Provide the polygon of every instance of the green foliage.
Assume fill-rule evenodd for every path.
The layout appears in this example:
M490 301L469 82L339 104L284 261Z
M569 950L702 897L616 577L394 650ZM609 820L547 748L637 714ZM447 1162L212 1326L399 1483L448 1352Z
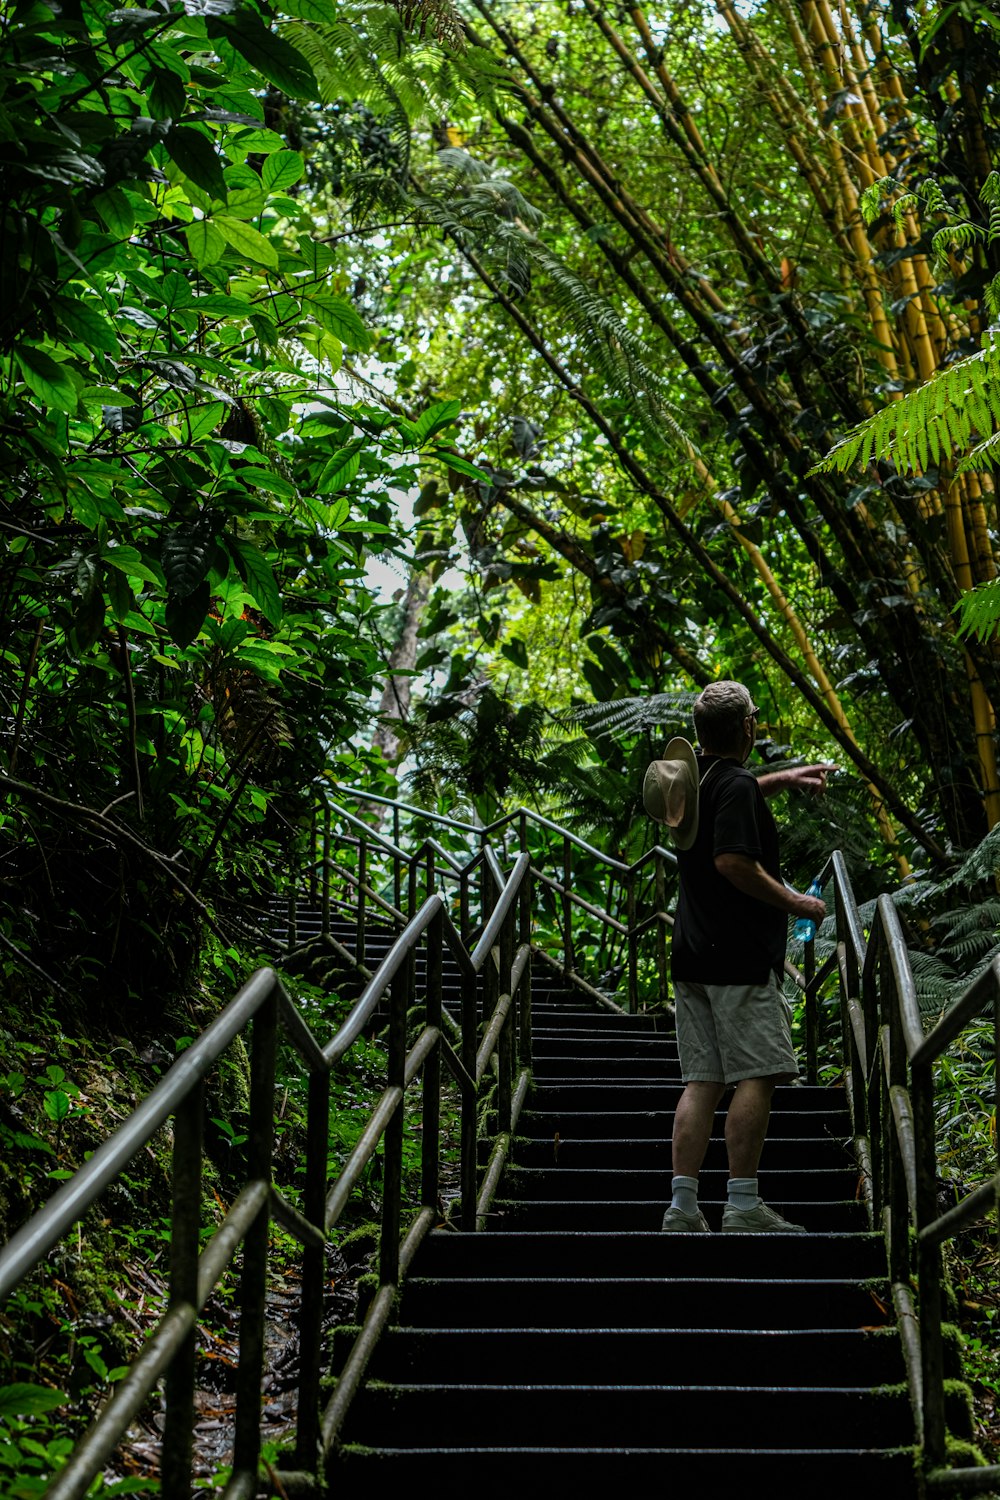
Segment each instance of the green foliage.
M422 426L344 397L336 373L369 350L372 335L348 296L349 262L318 235L303 152L284 138L273 92L314 99L319 89L304 42L335 10L321 3L272 30L268 12L238 4L121 11L99 2L83 16L27 0L6 11L0 191L9 292L0 326L0 422L7 550L0 571L5 603L0 649L9 667L0 753L14 796L0 816L0 877L25 915L8 929L16 951L45 949L49 984L87 989L89 963L110 951L117 969L104 991L115 1006L189 980L198 952L199 888L217 910L273 886L300 792L322 765L327 745L346 739L365 721L377 652L368 624L375 605L364 584L364 557L395 544L387 487L411 481L417 449L454 463L440 404ZM419 12L417 25L447 24L444 6Z
M980 467L991 462L997 442L993 428L1000 423L1000 368L995 338L988 334L981 350L943 368L928 381L889 404L844 435L812 472L848 472L857 465L866 466L874 459L893 462L898 469L924 472L963 454L961 467Z

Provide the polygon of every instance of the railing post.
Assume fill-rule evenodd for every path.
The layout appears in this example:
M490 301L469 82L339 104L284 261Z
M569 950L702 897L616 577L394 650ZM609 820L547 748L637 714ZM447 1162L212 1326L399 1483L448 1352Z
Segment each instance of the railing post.
M532 965L530 949L531 941L533 880L530 868L522 884L519 900L519 926L518 941L520 946L527 945L529 949L529 956L522 975L518 1001L518 1057L522 1066L530 1066L532 1061Z
M316 804L314 799L310 809L308 839L309 837L309 900L312 905L316 905L317 891L316 859L317 855L317 831L318 825Z
M512 1003L500 1033L497 1049L498 1066L497 1081L497 1094L498 1132L510 1132L512 1123L513 1035L514 1010ZM497 971L494 1003L509 992L512 966L513 932L513 913L509 910L499 936L498 950L499 965ZM488 968L493 969L493 954L487 960Z
M810 1086L818 1083L818 996L816 984L815 942L813 937L806 940L804 947L803 964L805 984L806 1069L806 1080Z
M314 1473L318 1459L320 1440L320 1401L322 1338L321 1311L325 1284L325 1253L322 1247L306 1245L303 1250L299 1329L300 1364L295 1459L301 1469ZM303 1201L304 1215L322 1231L325 1227L325 1207L329 1126L330 1081L328 1070L318 1068L309 1074L308 1089L305 1177Z
M627 913L627 995L629 1012L635 1014L638 1010L638 938L636 930L637 921L636 874L635 869L630 869L626 877Z
M429 847L427 851L425 870L425 900L429 899L434 892L434 885L436 869L435 852L433 848Z
M421 1201L424 1206L436 1207L439 1193L439 1159L441 1071L441 1046L436 1046L425 1061L423 1072L423 1114L421 1144ZM427 933L425 1025L440 1029L442 1021L442 986L444 917L441 911L430 923Z
M200 1232L203 1107L203 1086L199 1081L178 1108L174 1122L172 1185L173 1194L170 1251L170 1307L181 1304L197 1307L199 1236ZM191 1489L196 1352L196 1327L192 1327L166 1374L166 1411L161 1460L161 1493L165 1500L189 1500Z
M257 1473L260 1449L260 1406L265 1347L264 1339L269 1233L269 1205L265 1203L248 1231L244 1243L241 1282L241 1305L233 1468L235 1473ZM254 1015L249 1106L248 1180L271 1182L274 1128L274 1090L277 1030L277 995L274 990Z
M289 858L289 881L287 901L287 918L288 938L287 943L288 951L293 951L297 946L297 894L296 890L297 874L293 860Z
M322 931L324 936L329 936L330 929L331 880L330 875L331 858L330 849L330 836L331 820L329 807L325 807L324 812L321 889L322 895Z
M941 1327L942 1314L941 1261L940 1246L920 1240L920 1231L937 1217L936 1192L937 1161L934 1118L932 1065L928 1063L911 1068L911 1092L916 1150L917 1242L917 1264L923 1394L924 1460L929 1468L944 1462L946 1443L943 1354Z
M487 845L484 838L481 844L482 859L479 867L480 871L480 920L485 928L496 904L498 893L495 888L493 878L485 857Z
M898 996L893 993L889 1004L884 1009L884 1023L888 1030L889 1062L885 1103L886 1130L886 1161L890 1281L894 1283L909 1283L911 1273L909 1235L909 1207L903 1158L892 1106L893 1090L907 1090L907 1062Z
M461 984L461 1060L471 1083L463 1083L461 1123L461 1219L463 1231L474 1232L476 1228L477 1180L477 1092L475 1084L476 1071L478 982L476 975L463 973Z
M406 913L408 920L415 915L417 908L417 884L420 853L419 851L409 857L407 873L407 900Z
M468 867L464 867L461 871L459 877L459 928L461 937L464 944L468 945L471 926L469 886L469 874Z
M567 975L573 972L576 968L572 928L573 918L573 904L570 898L573 877L572 858L572 843L568 836L563 839L563 881L562 908L564 944L564 970Z
M892 980L880 922L876 916L869 939L868 954L870 959L873 948L875 962L866 961L862 984L862 996L867 1069L866 1092L866 1116L872 1178L871 1182L873 1227L881 1230L881 1219L884 1202L884 1177L883 1160L884 1132L883 1109L884 1067L881 1050L880 1025L880 989Z
M386 1127L384 1138L383 1202L379 1268L380 1285L398 1285L399 1262L404 1121L404 1105L401 1099ZM408 1001L412 990L413 959L412 953L392 982L390 992L390 1014L388 1032L387 1087L403 1089L405 1085L406 1023Z
M666 932L665 923L661 918L666 906L666 879L664 859L661 853L657 852L654 855L654 878L655 904L657 919L654 925L658 990L660 999L665 1002L668 994L668 977Z
M366 960L367 898L366 888L368 877L368 842L362 835L359 841L358 868L358 896L356 926L355 959L360 964L364 964Z

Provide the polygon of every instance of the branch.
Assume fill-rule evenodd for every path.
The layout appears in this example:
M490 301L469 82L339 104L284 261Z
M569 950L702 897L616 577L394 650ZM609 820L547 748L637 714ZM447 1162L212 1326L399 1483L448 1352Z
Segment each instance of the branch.
M130 830L92 808L67 801L0 772L0 788L59 815L88 825L118 847L129 849L156 867L197 910L211 931L223 944L227 941L208 909L183 880L171 858L147 844Z

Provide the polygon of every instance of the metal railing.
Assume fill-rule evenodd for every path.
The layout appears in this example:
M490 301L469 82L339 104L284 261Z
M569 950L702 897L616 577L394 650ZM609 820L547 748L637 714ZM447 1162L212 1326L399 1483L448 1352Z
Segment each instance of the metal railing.
M992 1002L995 1062L1000 1060L1000 958L975 980L925 1036L907 948L896 909L889 895L880 897L866 938L842 854L833 853L820 878L833 884L836 919L836 950L817 972L812 960L813 943L807 944L805 986L814 1003L828 974L837 972L845 1081L872 1225L885 1234L895 1310L905 1356L909 1389L922 1457L924 1483L929 1493L992 1493L1000 1488L1000 1467L948 1467L944 1372L942 1244L998 1207L1000 1172L942 1215L938 1208L938 1159L935 1122L934 1066L972 1020ZM916 1307L911 1294L914 1278L917 1290Z
M612 1003L578 970L582 951L590 967L621 959L630 1009L638 1006L642 951L654 983L666 987L667 881L675 856L658 846L628 865L525 808L484 829L426 813L452 843L427 838L409 855L398 844L402 811L387 800L354 790L350 795L393 808L394 839L326 799L304 874L321 901L327 933L342 890L354 894L356 952L364 961L366 913L374 909L401 930L335 1038L321 1046L271 970L258 972L121 1128L0 1254L0 1298L38 1263L159 1127L175 1117L170 1299L166 1316L48 1493L56 1500L82 1495L162 1374L167 1374L162 1493L170 1500L189 1492L197 1316L241 1244L244 1256L234 1465L225 1500L251 1495L256 1484L268 1227L273 1217L302 1244L302 1304L297 1473L280 1476L287 1493L306 1490L333 1445L414 1254L438 1216L440 1098L443 1069L456 1081L461 1100L461 1228L472 1232L484 1226L530 1081L532 906L546 900L558 918L561 960L536 949L562 976L604 1004ZM993 964L925 1037L902 930L891 898L881 897L866 935L842 855L835 853L820 876L833 890L836 936L833 952L817 967L813 940L805 945L802 974L791 968L804 995L807 1077L815 1083L822 1026L837 1011L847 1092L872 1225L886 1235L894 1300L927 1488L933 1493L1000 1489L1000 1468L946 1468L941 1244L996 1206L1000 1173L942 1216L937 1211L933 1065L986 1003L994 1004L994 1047L1000 1032L1000 959ZM373 1153L384 1140L385 1162L377 1288L328 1406L319 1411L320 1320L325 1242ZM249 1179L199 1256L202 1080L213 1062L252 1023ZM326 1182L330 1072L366 1028L388 994L388 1061L383 1095L337 1180ZM275 1050L280 1025L309 1073L303 1212L278 1193L271 1179ZM403 1099L415 1077L424 1078L420 1206L402 1241ZM461 978L461 1018L457 1051L448 1038L441 995L444 953L451 953ZM494 1091L494 1144L481 1182L476 1169L477 1110L485 1080ZM416 996L415 958L422 943L426 954L419 1031L407 1044ZM354 842L349 867L338 865L337 820ZM580 858L591 894L600 878L609 882L602 902L576 890ZM827 1006L822 997L835 981L840 1004Z
M373 908L383 919L400 924L412 913L418 889L453 891L460 929L468 936L471 905L469 882L476 866L467 851L499 842L502 852L530 852L539 910L549 913L559 934L562 977L607 1005L609 997L595 985L602 972L621 976L627 1011L640 1007L645 973L648 991L661 998L667 993L669 912L668 889L676 868L676 854L657 844L629 865L533 810L521 806L484 827L425 811L359 788L318 786L309 851L291 888L308 883L311 899L321 912L321 934L330 940L332 915L339 909L354 914L354 961L364 964L369 918ZM392 818L392 839L340 804L344 799L383 810ZM451 839L450 847L428 836L409 854L400 847L400 830L409 822L419 832L428 824ZM602 906L596 898L603 880L609 890ZM348 848L353 860L347 866L337 855ZM296 935L294 918L288 922L292 941ZM465 851L466 864L459 861L458 851Z
M203 1034L186 1050L130 1118L0 1251L0 1300L36 1268L159 1129L173 1119L172 1207L168 1307L162 1320L46 1492L50 1500L75 1500L84 1495L161 1379L165 1378L165 1418L161 1463L161 1493L169 1500L188 1500L191 1488L197 1323L205 1304L241 1246L239 1350L232 1473L223 1500L247 1500L257 1491L270 1221L276 1220L302 1247L296 1472L280 1476L286 1494L313 1487L379 1334L390 1316L399 1283L425 1234L438 1219L442 1067L450 1072L460 1091L461 1228L482 1227L527 1090L531 1060L530 859L522 853L505 878L493 850L486 847L476 860L489 908L478 941L470 952L439 893L432 893L411 918L336 1035L322 1046L270 968L258 971ZM321 1316L326 1242L378 1145L383 1149L382 1208L376 1294L328 1406L320 1411ZM203 1079L232 1041L251 1032L247 1180L201 1252ZM333 1070L367 1027L388 992L386 1088L348 1159L334 1182L327 1182L330 1083ZM302 1211L273 1185L274 1087L279 1027L309 1075ZM402 1240L404 1095L416 1077L422 1076L420 1208ZM445 950L453 956L461 977L460 1047L455 1051L443 1030L442 970ZM482 1183L477 1186L477 1108L488 1073L496 1125L492 1157ZM417 1036L407 1039L417 997L414 960L421 942L426 952Z

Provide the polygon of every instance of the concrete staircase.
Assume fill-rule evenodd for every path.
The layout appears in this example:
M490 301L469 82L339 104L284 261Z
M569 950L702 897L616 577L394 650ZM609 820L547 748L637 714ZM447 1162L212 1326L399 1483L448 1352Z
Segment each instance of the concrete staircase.
M671 1120L680 1087L675 1041L664 1018L617 1016L535 983L534 1008L535 1083L517 1128L519 1137L486 1233L434 1230L420 1249L400 1298L398 1325L381 1339L345 1425L332 1479L373 1495L410 1481L444 1495L465 1484L478 1496L541 1494L546 1486L594 1496L615 1484L663 1486L683 1479L707 1496L795 1483L810 1500L854 1491L859 1497L916 1495L912 1424L900 1346L887 1289L884 1242L867 1230L844 1095L837 1088L780 1088L759 1176L766 1201L808 1228L808 1236L662 1235L658 1228L669 1193ZM701 1181L703 1207L714 1231L719 1229L726 1177L721 1115Z

